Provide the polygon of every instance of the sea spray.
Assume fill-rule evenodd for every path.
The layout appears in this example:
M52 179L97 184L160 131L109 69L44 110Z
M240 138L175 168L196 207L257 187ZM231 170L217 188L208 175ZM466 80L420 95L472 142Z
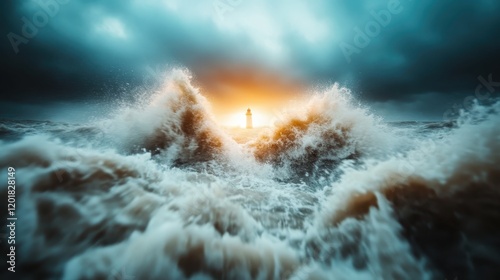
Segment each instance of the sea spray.
M330 90L311 97L310 105L286 116L265 136L248 145L236 143L212 120L207 102L190 83L188 72L173 72L166 82L166 87L140 103L121 108L110 118L87 124L65 124L48 122L2 121L4 137L0 145L0 167L15 166L19 215L23 220L16 229L20 252L16 270L27 279L94 279L98 278L171 279L382 279L489 278L499 276L500 193L498 189L500 181L500 102L488 107L477 106L454 125L402 124L385 124L354 103L347 90L334 86ZM324 180L307 180L307 175L315 173L336 175ZM2 186L0 195L7 197L7 189ZM311 165L318 169L304 172Z

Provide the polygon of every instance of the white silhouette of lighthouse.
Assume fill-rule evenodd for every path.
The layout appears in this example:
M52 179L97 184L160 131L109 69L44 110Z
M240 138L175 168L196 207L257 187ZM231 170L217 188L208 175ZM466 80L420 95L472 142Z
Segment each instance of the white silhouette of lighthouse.
M246 114L246 128L248 129L253 128L252 119L252 114L250 108L248 108Z

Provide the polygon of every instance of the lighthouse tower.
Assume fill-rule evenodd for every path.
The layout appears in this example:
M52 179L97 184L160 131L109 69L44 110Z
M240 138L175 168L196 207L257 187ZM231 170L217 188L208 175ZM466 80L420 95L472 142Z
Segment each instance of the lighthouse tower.
M246 114L246 128L248 129L253 128L252 119L252 114L250 108L248 108Z

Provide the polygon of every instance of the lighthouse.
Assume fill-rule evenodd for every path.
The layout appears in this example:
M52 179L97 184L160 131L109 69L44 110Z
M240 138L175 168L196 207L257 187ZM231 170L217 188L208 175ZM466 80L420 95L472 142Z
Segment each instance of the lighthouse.
M250 108L248 108L246 114L246 128L249 129L253 128L252 119L252 114Z

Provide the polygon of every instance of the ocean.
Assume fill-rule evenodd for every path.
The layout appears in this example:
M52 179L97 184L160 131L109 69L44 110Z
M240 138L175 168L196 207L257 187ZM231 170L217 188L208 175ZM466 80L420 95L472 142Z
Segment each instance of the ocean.
M300 108L291 108L280 116L272 127L253 129L223 128L215 122L207 101L183 71L170 74L163 89L140 101L119 107L109 116L83 123L7 120L0 121L0 163L3 182L7 182L7 167L15 168L16 193L16 273L3 272L2 279L384 279L500 279L500 101L486 107L477 105L454 121L418 122L387 122L371 113L369 107L359 105L348 89L336 85L314 95ZM7 184L0 186L2 201L8 201ZM1 242L2 252L7 252L10 245Z

